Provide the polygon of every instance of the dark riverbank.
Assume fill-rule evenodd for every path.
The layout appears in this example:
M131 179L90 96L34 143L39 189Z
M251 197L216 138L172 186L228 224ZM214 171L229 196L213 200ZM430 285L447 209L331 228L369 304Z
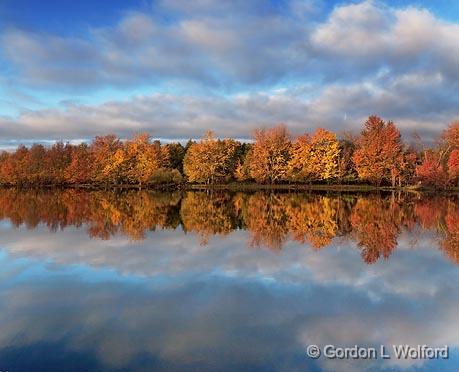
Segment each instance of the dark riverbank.
M0 185L1 188L30 189L72 189L95 190L150 190L179 191L196 190L203 191L207 190L236 191L307 191L330 192L395 192L416 193L420 192L425 193L455 194L459 193L459 188L454 187L439 189L417 185L411 185L399 187L383 186L377 186L366 184L270 184L247 183L234 182L225 184L199 184L189 183L149 184L145 185L127 184L70 184L18 185Z

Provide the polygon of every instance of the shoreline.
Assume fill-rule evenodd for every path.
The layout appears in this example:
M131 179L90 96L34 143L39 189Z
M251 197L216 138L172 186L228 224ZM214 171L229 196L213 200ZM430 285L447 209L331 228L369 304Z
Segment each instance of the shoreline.
M243 192L266 191L306 191L329 192L392 192L415 193L422 193L459 194L459 187L439 189L418 186L404 186L400 187L382 186L377 186L365 184L272 184L241 183L233 182L226 184L194 184L190 183L176 184L150 185L118 184L65 184L55 185L51 184L45 185L10 185L0 184L0 188L7 189L22 189L26 190L37 189L75 189L91 191L140 190L173 191L239 191Z

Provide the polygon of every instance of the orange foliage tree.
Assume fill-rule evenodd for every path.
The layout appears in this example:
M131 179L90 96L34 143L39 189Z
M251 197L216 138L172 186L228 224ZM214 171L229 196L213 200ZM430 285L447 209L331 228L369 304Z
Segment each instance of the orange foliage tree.
M456 149L451 152L449 156L447 165L448 167L448 171L449 179L453 184L457 185L457 184L459 180L459 150Z
M93 159L91 155L89 147L85 142L79 145L74 147L71 153L71 160L68 166L65 171L65 179L67 183L72 183L81 184L89 182L90 180L93 163Z
M397 178L399 174L399 165L402 160L402 147L401 136L399 131L392 122L385 122L380 118L376 116L370 116L366 122L362 131L356 143L357 147L353 155L353 159L359 178L372 182L379 186L384 181L391 181L392 186L395 186Z
M452 150L453 149L459 149L459 121L455 121L451 123L450 123L447 128L443 131L441 138L444 142L443 146L448 148Z
M126 177L129 183L132 183L141 185L149 182L155 171L166 165L164 154L161 150L161 146L159 141L154 141L152 144L150 137L147 133L143 133L136 136L125 144Z
M442 187L446 186L448 179L448 175L442 163L441 162L441 158L439 154L435 152L425 152L423 160L421 164L416 167L416 176L419 182L420 182L424 185L436 187Z
M427 186L444 187L449 183L456 186L459 182L459 122L453 122L443 133L438 146L426 151L404 145L399 131L392 122L386 122L376 116L370 116L358 138L344 133L339 140L333 132L319 128L311 135L306 133L291 142L289 132L284 124L270 129L259 129L254 132L254 143L241 143L232 139L216 139L210 131L197 143L190 140L185 146L178 143L162 144L158 141L153 141L147 133L142 133L129 140L121 140L114 135L98 136L89 144L72 145L68 143L58 142L51 146L35 144L29 148L21 145L13 152L0 153L0 184L13 186L68 185L87 184L105 186L135 185L141 187L161 184L170 186L182 183L182 171L186 176L188 181L208 184L235 180L243 182L250 180L260 183L299 182L353 182L358 179L378 185L390 183L393 187L418 181Z
M122 143L115 135L111 134L102 137L98 136L94 139L90 147L91 149L91 155L93 163L91 174L91 181L98 182L107 182L110 180L107 176L107 167L111 167L110 161L114 161L113 160L114 155L117 151L122 149Z
M275 183L286 179L288 168L288 162L290 158L290 153L291 145L289 133L285 125L281 125L270 129L259 129L254 132L255 142L252 147L249 156L249 173L252 178L261 183Z

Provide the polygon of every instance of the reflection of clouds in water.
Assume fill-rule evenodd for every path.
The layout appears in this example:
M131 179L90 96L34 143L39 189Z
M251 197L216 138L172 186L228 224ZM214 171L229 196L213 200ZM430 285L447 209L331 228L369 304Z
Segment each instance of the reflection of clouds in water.
M102 283L90 285L74 277L57 280L59 276L41 281L27 282L8 288L2 287L1 295L6 301L2 301L0 316L2 331L0 346L20 348L39 342L63 342L69 351L93 352L107 365L123 369L144 353L151 353L166 366L192 366L197 363L208 367L229 365L263 367L267 362L276 365L278 357L287 358L299 350L293 341L292 327L306 304L298 297L294 304L296 310L286 312L284 304L291 297L284 293L270 290L261 285L244 282L230 282L216 280L211 283L200 281L192 282L166 290L153 290L137 286Z
M369 296L358 298L350 296L347 288L341 288L343 295L351 301L342 301L339 297L331 300L326 308L322 309L313 322L302 325L299 337L300 342L307 345L312 343L322 345L331 344L351 346L355 345L381 345L405 344L416 345L423 344L440 346L444 345L457 346L459 339L457 312L459 308L459 302L457 296L451 296L451 286L446 285L437 295L420 297L415 299L394 294L387 294L376 301ZM400 365L411 365L414 361L390 359L389 363ZM336 367L336 362L324 360L325 364ZM365 294L364 289L360 293Z
M107 241L90 240L83 231L72 228L51 235L45 227L27 231L24 227L5 231L0 237L0 244L6 254L0 275L4 280L1 288L0 323L0 344L20 349L43 341L63 343L67 350L95 354L105 365L120 368L133 368L140 355L151 355L165 369L204 366L209 368L223 366L262 368L270 365L303 370L309 362L303 351L309 343L345 345L419 344L455 346L459 344L459 326L456 315L459 310L459 297L453 286L459 280L457 268L443 257L428 232L422 232L413 248L408 244L412 236L402 233L398 248L388 260L369 265L362 262L355 242L337 240L330 246L318 251L291 241L280 252L246 247L247 233L239 230L223 238L211 238L207 246L201 246L195 237L171 230L156 231L144 241L132 242L120 236ZM115 282L109 279L89 281L92 272L97 273L102 268L111 268L126 275ZM54 263L54 270L30 276L30 268L42 261ZM340 362L338 368L365 369L371 366L366 362ZM86 265L89 271L83 275L68 270L70 264ZM320 359L315 362L325 369L337 369L338 363ZM144 279L130 284L127 279L133 275ZM405 361L397 366L413 365L413 361Z
M337 283L371 290L374 296L388 292L398 293L409 296L424 295L432 295L436 290L436 285L448 270L453 274L456 271L454 265L446 261L437 247L432 245L432 238L428 232L421 233L414 247L409 246L409 233L402 233L398 248L390 258L367 266L360 258L360 253L354 242L347 240L336 240L335 243L319 251L314 250L307 246L291 241L279 252L255 248L246 248L247 235L246 231L236 231L225 237L212 237L207 246L200 246L193 233L186 235L179 231L161 230L150 234L147 240L133 242L121 235L106 241L90 240L81 229L70 228L51 235L45 227L30 230L20 227L0 236L0 244L9 255L16 258L22 257L44 259L59 264L81 264L93 267L102 267L111 268L125 275L133 275L145 277L162 275L167 276L178 275L193 276L205 273L212 273L219 275L273 280L284 283L303 284L312 280L324 284ZM419 274L420 267L425 274L421 278ZM400 281L392 281L394 277L404 279Z
M362 288L338 284L310 282L304 286L284 284L272 285L239 278L204 278L183 282L179 279L157 285L154 281L141 284L114 283L109 281L90 283L75 275L68 275L65 271L24 281L12 279L3 284L0 290L1 301L0 310L0 346L20 349L39 342L63 343L67 352L94 353L107 367L126 368L134 366L137 358L146 353L153 355L165 369L182 366L198 366L216 369L225 366L240 368L284 367L288 370L304 370L309 361L304 354L305 345L312 343L346 345L388 344L397 343L457 344L459 324L455 319L459 306L458 298L445 288L433 298L408 298L394 294L386 294L383 300L376 301ZM369 367L367 362L346 363L351 367ZM333 368L334 363L318 360L323 367Z

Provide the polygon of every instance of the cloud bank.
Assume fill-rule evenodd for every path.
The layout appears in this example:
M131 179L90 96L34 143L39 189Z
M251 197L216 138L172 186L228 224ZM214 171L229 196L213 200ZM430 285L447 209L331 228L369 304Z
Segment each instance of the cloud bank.
M396 8L377 1L342 3L327 11L320 1L302 0L282 2L276 6L263 1L220 1L202 0L191 3L177 0L164 0L153 4L149 10L127 12L114 26L92 26L83 34L64 36L9 27L0 34L1 54L11 70L3 80L6 87L31 91L36 96L54 94L89 96L106 88L127 93L124 99L107 99L102 102L68 103L33 110L21 109L19 115L0 115L0 140L21 139L76 139L112 132L124 136L140 131L147 131L160 138L198 138L208 128L214 129L218 136L248 137L254 127L284 122L296 133L322 126L336 131L357 130L368 115L376 113L397 123L405 134L417 131L431 140L451 121L459 117L459 97L456 93L459 83L459 24L443 20L427 10L419 7ZM130 94L140 88L143 94Z

